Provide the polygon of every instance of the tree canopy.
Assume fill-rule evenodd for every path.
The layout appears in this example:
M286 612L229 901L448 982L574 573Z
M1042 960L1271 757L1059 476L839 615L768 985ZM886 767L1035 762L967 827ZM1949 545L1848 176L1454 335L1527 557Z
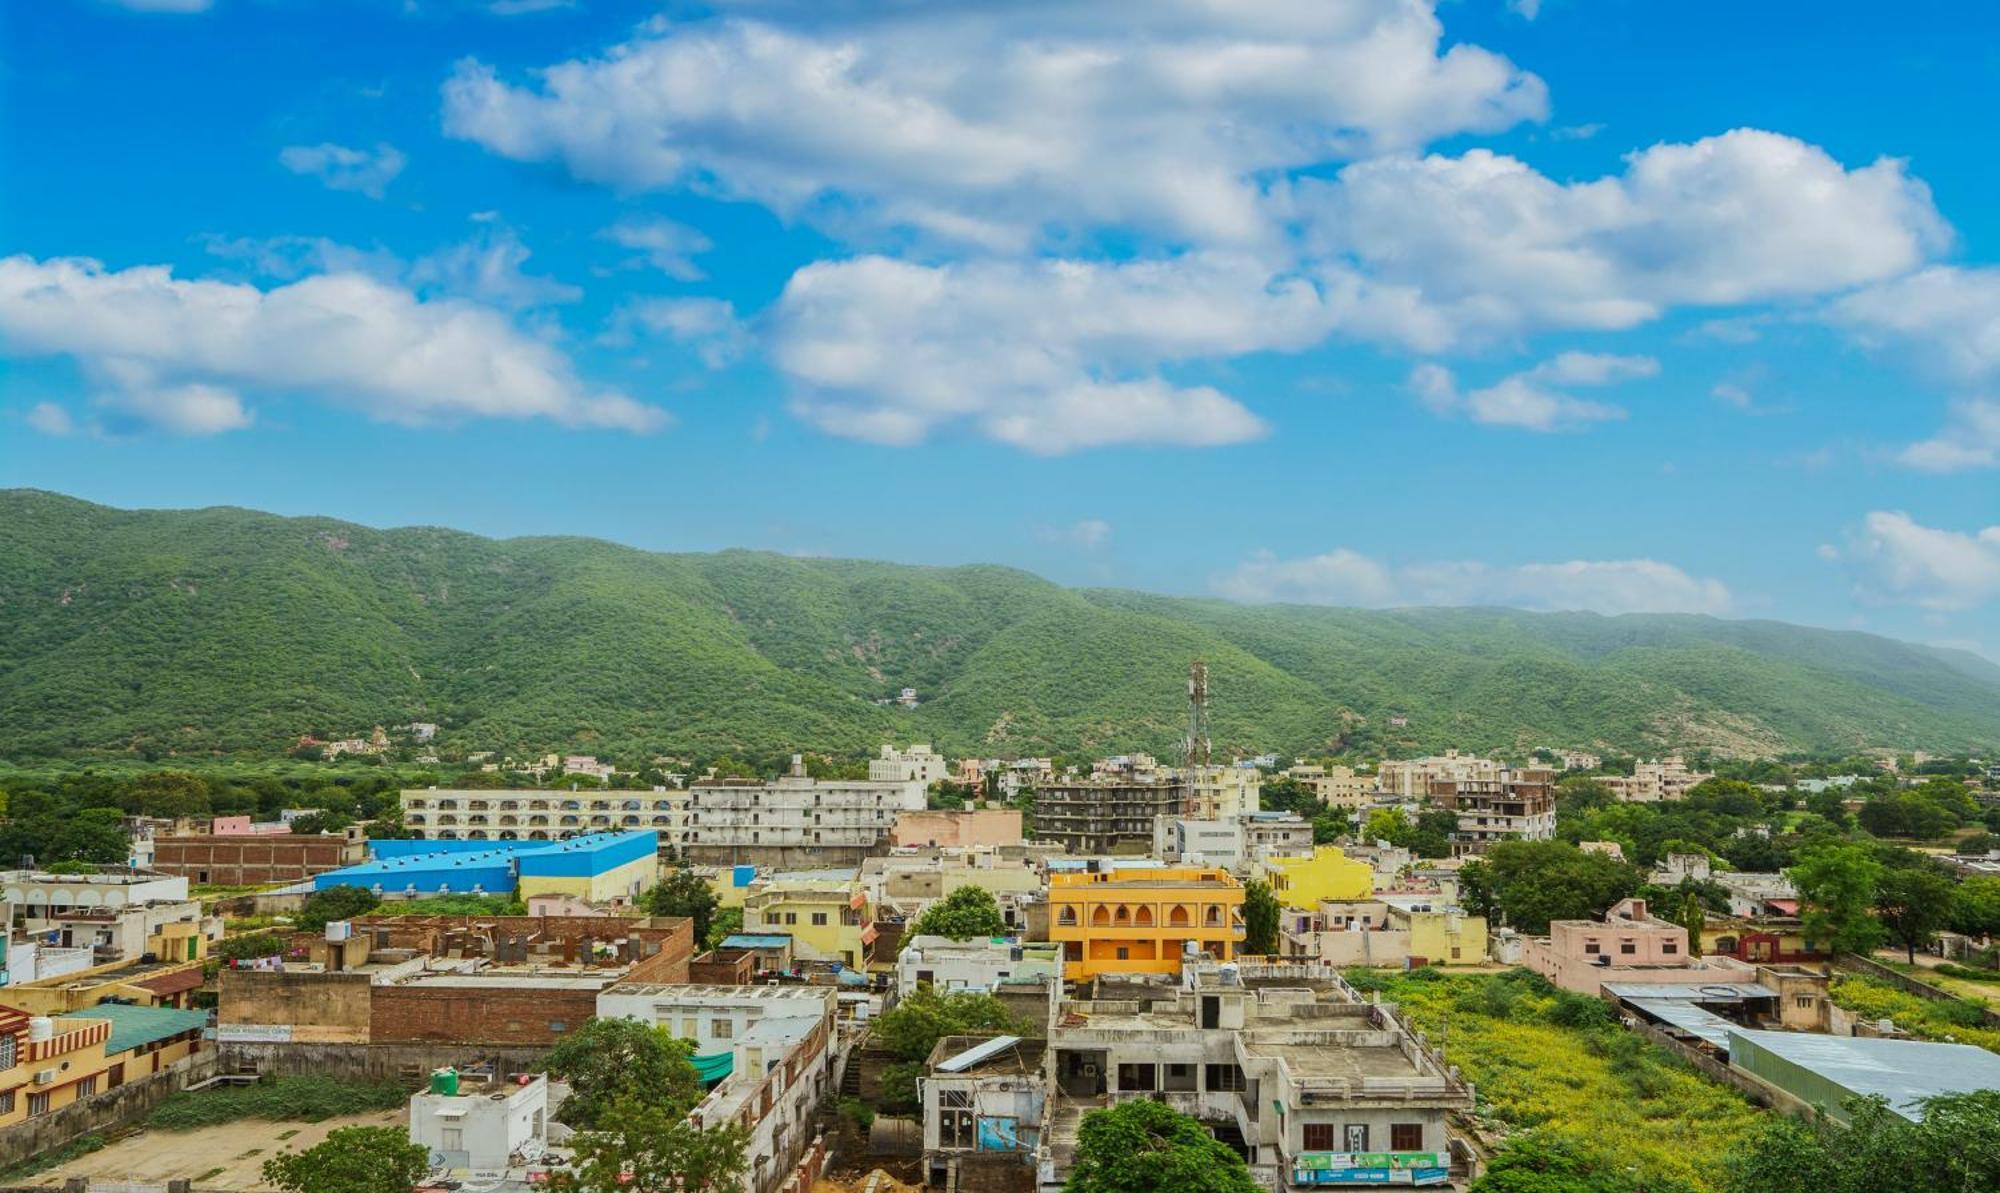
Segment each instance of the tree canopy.
M1787 873L1798 890L1801 904L1801 926L1808 943L1837 952L1866 954L1879 944L1885 935L1883 926L1873 915L1877 884L1885 869L1865 845L1823 844L1805 853Z
M897 1060L885 1069L882 1082L884 1100L893 1107L906 1108L916 1105L916 1079L922 1072L924 1063L939 1040L947 1036L965 1034L1038 1034L1032 1025L1015 1017L991 994L963 991L941 994L929 987L921 987L875 1021L871 1037L894 1054Z
M399 1127L352 1126L333 1129L321 1143L299 1152L284 1153L267 1159L262 1166L263 1179L287 1193L409 1193L429 1168L428 1149L410 1141L406 1131Z
M572 1092L560 1111L562 1121L578 1129L595 1128L615 1104L628 1099L683 1115L702 1097L699 1077L691 1062L692 1048L689 1042L672 1038L665 1031L623 1018L594 1018L564 1037L549 1053L546 1062L549 1073L570 1083Z
M1269 884L1262 879L1253 879L1246 883L1243 910L1245 929L1244 953L1254 956L1274 956L1280 951L1278 935L1280 914L1279 904Z
M696 1126L688 1121L684 1110L627 1096L606 1107L593 1128L573 1135L570 1143L575 1159L570 1171L554 1175L549 1183L552 1190L580 1193L720 1193L740 1188L747 1163L748 1132L737 1122Z
M1152 1100L1133 1100L1087 1113L1080 1124L1075 1162L1064 1193L1254 1193L1258 1188L1241 1156L1215 1138L1198 1120Z
M643 893L639 901L641 909L649 915L685 917L693 920L693 938L698 943L706 943L720 900L707 881L691 868L677 865L660 883Z
M1933 1098L1925 1104L1921 1121L1911 1122L1876 1098L1848 1102L1849 1125L1827 1115L1810 1124L1786 1115L1767 1115L1757 1135L1732 1154L1727 1169L1726 1193L1877 1193L1881 1190L1919 1188L1946 1193L1983 1193L2000 1188L2000 1091L1988 1090Z
M1482 859L1467 864L1460 873L1461 893L1469 909L1499 920L1525 934L1545 933L1551 920L1596 918L1617 901L1637 892L1642 877L1634 867L1601 853L1587 852L1566 841L1512 841L1495 844Z
M982 886L968 885L959 888L927 907L904 933L904 947L916 936L933 935L959 940L1006 935L1008 930L1001 911L993 895Z

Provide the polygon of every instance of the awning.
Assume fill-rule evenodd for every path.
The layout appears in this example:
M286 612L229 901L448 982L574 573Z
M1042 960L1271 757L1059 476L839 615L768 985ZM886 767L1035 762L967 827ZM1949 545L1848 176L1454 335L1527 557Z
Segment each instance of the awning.
M1768 906L1779 913L1789 916L1797 916L1799 912L1799 904L1797 899L1771 899L1766 901Z
M733 1070L734 1056L733 1050L725 1052L693 1056L691 1060L700 1080L705 1087L712 1087L728 1077Z

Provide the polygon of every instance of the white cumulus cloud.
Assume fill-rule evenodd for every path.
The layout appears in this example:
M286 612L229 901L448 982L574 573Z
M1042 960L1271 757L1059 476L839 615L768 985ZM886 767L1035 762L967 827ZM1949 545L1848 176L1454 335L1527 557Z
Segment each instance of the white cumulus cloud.
M1655 376L1659 370L1658 362L1649 357L1567 352L1523 372L1511 375L1487 387L1462 392L1452 371L1434 363L1419 364L1411 373L1410 388L1423 406L1441 415L1461 415L1477 423L1546 432L1574 429L1591 423L1625 418L1627 412L1615 405L1578 398L1564 391L1564 387L1597 386Z
M1419 145L1440 136L1502 129L1546 114L1544 85L1497 54L1463 43L1447 48L1431 0L1287 0L1228 6L1205 0L1104 0L1086 6L1038 0L1000 5L969 2L895 5L725 2L717 19L654 22L600 56L555 63L518 85L479 61L462 62L444 88L446 130L514 160L557 162L577 177L623 188L703 187L791 212L921 229L947 239L1020 245L1043 228L1136 225L1213 242L1252 239L1265 230L1255 174Z
M811 265L794 274L772 313L769 336L775 362L799 387L794 407L811 422L837 434L890 443L918 443L936 427L962 422L993 438L1045 453L1117 443L1200 445L1244 442L1264 434L1263 422L1235 399L1210 386L1173 384L1155 371L1164 363L1306 347L1321 338L1337 315L1335 302L1303 278L1276 278L1253 257L1207 252L1165 261L1107 263L1049 260L925 266L874 256Z
M1218 595L1249 603L1287 603L1372 607L1425 606L1505 606L1547 611L1576 610L1613 614L1638 612L1727 613L1732 605L1732 596L1722 581L1692 576L1676 566L1648 559L1498 565L1469 561L1436 562L1394 566L1344 547L1320 555L1287 559L1262 551L1213 581Z
M251 416L237 392L306 393L395 423L423 425L473 418L547 418L566 425L646 431L665 425L666 413L614 392L595 392L581 382L560 350L523 334L493 309L457 300L428 300L380 279L358 274L321 274L273 288L177 277L159 265L110 270L95 261L69 258L41 260L19 255L0 260L0 344L9 354L71 356L103 390L99 403L124 417L184 433L211 433L247 425Z
M1459 156L1387 157L1350 165L1333 180L1301 182L1292 201L1310 242L1319 252L1348 261L1379 285L1413 287L1449 326L1477 335L1537 328L1621 329L1651 320L1671 306L1736 304L1818 294L1896 276L1918 265L1951 236L1924 187L1894 158L1849 170L1817 147L1778 133L1741 129L1688 144L1661 144L1629 155L1624 173L1584 182L1559 183L1515 158L1475 149Z
M280 152L280 163L293 173L317 178L330 189L357 192L376 199L382 198L389 183L401 173L406 164L406 157L392 145L380 144L371 150L350 147L332 143L317 144L288 146Z
M1977 607L2000 597L2000 524L1969 533L1924 526L1902 511L1874 511L1848 535L1844 547L1830 547L1822 553L1823 557L1844 562L1854 575L1858 591L1864 598L1910 604L1938 611L1957 611Z

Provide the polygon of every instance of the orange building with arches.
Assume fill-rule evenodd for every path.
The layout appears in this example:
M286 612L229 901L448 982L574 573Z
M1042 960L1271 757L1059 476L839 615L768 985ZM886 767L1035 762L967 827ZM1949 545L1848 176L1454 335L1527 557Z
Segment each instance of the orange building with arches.
M1244 937L1242 885L1225 870L1216 868L1134 868L1100 873L1057 873L1050 875L1050 940L1063 945L1066 979L1081 980L1104 974L1179 973L1186 941L1218 960L1232 960L1239 954Z

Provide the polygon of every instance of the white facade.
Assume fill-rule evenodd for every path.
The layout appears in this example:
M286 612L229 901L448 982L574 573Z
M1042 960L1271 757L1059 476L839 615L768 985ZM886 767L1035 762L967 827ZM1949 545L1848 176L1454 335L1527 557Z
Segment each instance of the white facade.
M39 909L76 910L119 907L158 901L185 902L189 897L189 883L185 877L139 872L123 872L77 875L59 875L33 870L16 870L0 873L0 898L33 916Z
M722 986L686 984L616 983L599 993L596 1006L599 1017L620 1017L667 1029L677 1037L693 1040L698 1053L713 1053L728 1050L747 1035L753 1025L767 1018L786 1019L819 1016L831 1027L837 1007L837 990L832 987L775 986Z
M548 1078L535 1075L525 1084L504 1084L491 1090L462 1088L458 1095L421 1092L410 1098L410 1141L430 1150L432 1167L486 1172L501 1171L535 1161L547 1146Z
M870 848L887 837L900 812L924 810L928 783L916 778L889 780L817 780L806 776L796 756L791 773L772 782L729 780L695 783L686 793L686 823L682 843L687 847L841 847Z
M663 842L677 843L684 817L685 792L660 789L645 791L618 790L466 789L428 788L401 792L404 824L425 839L518 840L556 840L596 832L651 830L659 833Z
M906 752L889 745L881 747L880 756L868 763L868 776L871 781L884 782L921 782L926 786L951 776L946 760L927 744L913 744Z
M896 964L898 995L905 998L926 983L941 993L960 991L990 992L1003 980L1043 976L1058 979L1062 968L1059 945L1048 943L1026 944L1014 940L981 938L959 941L937 935L922 935L907 940Z

